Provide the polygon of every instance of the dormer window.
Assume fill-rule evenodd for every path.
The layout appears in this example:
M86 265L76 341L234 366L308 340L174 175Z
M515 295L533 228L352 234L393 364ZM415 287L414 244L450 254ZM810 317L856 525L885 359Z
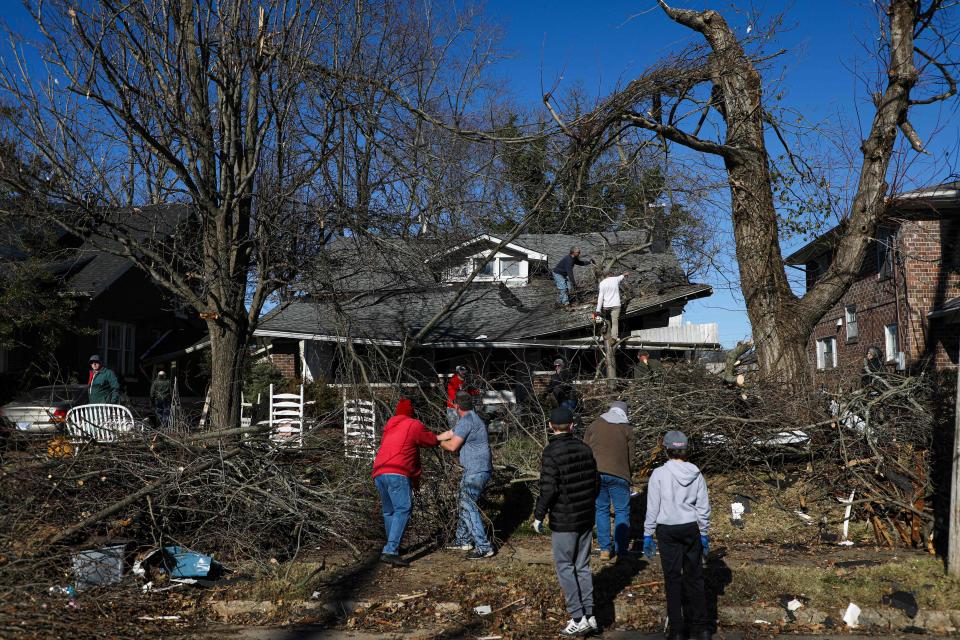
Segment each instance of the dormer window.
M512 243L506 244L487 261L495 247L501 244L500 239L487 235L482 235L454 247L442 253L427 259L426 262L443 261L442 273L444 282L461 282L467 279L471 273L478 271L473 282L501 282L509 286L523 286L529 283L531 263L546 263L547 256L543 254Z

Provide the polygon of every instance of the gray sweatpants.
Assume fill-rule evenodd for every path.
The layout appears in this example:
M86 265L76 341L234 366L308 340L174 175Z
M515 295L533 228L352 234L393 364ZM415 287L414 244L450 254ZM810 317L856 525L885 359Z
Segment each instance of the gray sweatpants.
M558 579L564 595L567 610L574 619L593 615L593 585L589 562L591 549L592 529L582 533L570 532L552 532L552 550Z

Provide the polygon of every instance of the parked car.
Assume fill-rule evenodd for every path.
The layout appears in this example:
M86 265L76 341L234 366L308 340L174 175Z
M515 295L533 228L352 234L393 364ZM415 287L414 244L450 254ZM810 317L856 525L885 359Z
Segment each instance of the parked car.
M87 386L77 384L75 385L56 385L37 387L8 403L0 408L0 421L4 422L9 430L22 433L50 433L60 430L70 409L87 403Z

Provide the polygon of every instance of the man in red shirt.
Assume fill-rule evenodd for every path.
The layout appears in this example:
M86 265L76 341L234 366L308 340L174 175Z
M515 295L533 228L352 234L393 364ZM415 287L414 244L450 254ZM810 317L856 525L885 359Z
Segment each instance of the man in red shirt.
M461 389L467 392L472 396L476 396L480 393L479 389L471 386L465 387L469 373L467 367L461 365L456 367L455 373L449 380L447 386L447 403L446 416L449 429L453 429L459 421L460 417L457 411L457 406L455 400L457 394Z
M419 447L438 447L438 438L419 421L413 418L413 405L409 399L403 398L397 404L395 414L384 427L381 443L374 462L372 475L381 498L383 516L387 539L380 558L382 562L401 567L409 566L409 562L399 555L400 543L412 509L412 488L419 485L421 467Z

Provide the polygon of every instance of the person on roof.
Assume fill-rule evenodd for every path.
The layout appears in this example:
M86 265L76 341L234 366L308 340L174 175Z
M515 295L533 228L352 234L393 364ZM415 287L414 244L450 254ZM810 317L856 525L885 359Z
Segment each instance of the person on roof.
M409 561L401 557L399 547L412 510L412 490L418 487L421 474L420 448L439 446L437 436L426 428L421 421L415 419L413 404L409 399L401 398L396 406L395 415L388 420L384 427L380 446L374 461L372 475L381 498L383 516L387 539L380 558L381 562L402 567L407 566Z
M111 369L104 367L101 358L98 354L94 354L89 359L90 371L88 381L88 400L90 404L118 404L120 399L120 386L116 375Z
M604 278L599 284L596 313L610 317L610 336L614 341L618 339L619 329L619 318L621 307L621 303L619 286L621 282L630 272L625 272L620 275L614 275L613 271L609 269L604 272Z
M571 293L575 291L576 285L574 274L574 266L586 266L591 264L595 264L595 260L583 261L580 259L581 251L579 247L571 247L569 254L563 257L552 270L553 275L558 291L558 300L560 305L565 306L569 306L571 302Z
M456 399L457 393L462 390L473 396L478 396L481 391L472 385L468 384L469 371L467 367L461 365L456 367L455 373L449 380L447 386L447 400L446 417L448 426L451 430L455 427L460 418L457 408Z

